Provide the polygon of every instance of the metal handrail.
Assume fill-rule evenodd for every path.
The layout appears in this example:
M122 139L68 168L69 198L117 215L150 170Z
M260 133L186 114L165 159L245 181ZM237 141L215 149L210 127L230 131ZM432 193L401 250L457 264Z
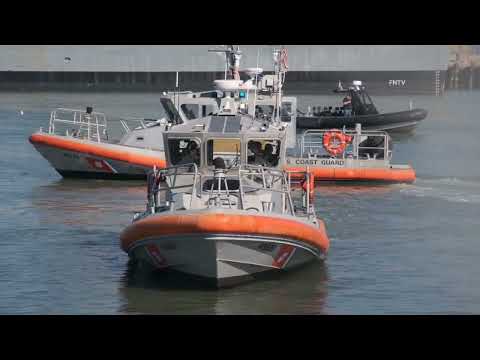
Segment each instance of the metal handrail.
M167 206L172 204L171 193L172 190L191 188L192 194L192 199L196 194L196 190L195 186L199 175L197 164L191 163L193 164L188 164L173 166L159 170L159 172L155 166L153 172L148 174L147 185L147 211L154 213L159 206L159 195L163 192L170 194L169 198L165 200ZM191 184L182 185L176 186L177 175L189 175L194 177ZM173 179L170 179L168 186L163 188L159 184L155 184L156 177L160 175L165 176L165 180L173 176ZM179 173L179 169L190 169L193 167L194 171L193 172L189 170Z
M154 213L158 207L168 210L172 210L172 191L182 189L191 189L190 207L193 200L197 195L197 186L203 192L203 183L205 179L213 179L224 182L224 188L221 186L214 190L214 182L208 192L209 196L207 203L210 207L213 198L217 207L219 203L223 206L223 200L228 200L229 208L233 205L230 199L230 195L238 196L240 209L245 211L245 190L250 189L254 191L259 191L274 192L282 194L282 213L289 212L292 216L296 216L296 209L290 193L292 180L291 173L303 173L309 182L310 173L303 171L287 172L279 170L248 165L243 165L236 169L235 174L231 174L221 173L225 176L215 176L215 174L204 175L199 172L197 165L192 163L165 168L160 170L154 169L153 173L149 174L147 211ZM229 190L227 182L228 178L238 179L239 183L239 190ZM193 177L192 181L187 184L177 185L177 178L182 175L188 175ZM245 180L253 176L259 176L262 180L258 186L251 184L245 184ZM306 208L308 214L312 215L314 210L310 203L310 189L308 188L307 193ZM157 176L164 176L167 187L161 187L160 183L156 184ZM159 195L163 192L166 194L163 207L160 204ZM265 176L273 176L272 181L268 184ZM272 184L279 184L278 188L274 188ZM222 198L225 194L227 198Z
M80 136L81 133L86 131L88 140L94 140L101 142L102 138L100 129L102 129L102 135L106 135L107 121L105 114L97 112L87 113L82 110L63 108L58 108L50 113L49 132L51 134L55 134L55 124L60 123L73 125L78 128L75 130ZM62 115L68 115L72 118L68 119ZM68 129L67 134L68 136Z
M354 137L354 141L350 144L353 148L353 156L355 159L359 159L360 150L383 150L384 154L384 159L390 158L389 137L387 133L383 131L375 131L345 130L341 131L346 134ZM312 149L317 152L323 148L323 140L314 139L307 141L309 136L315 135L322 136L331 130L326 129L324 130L310 129L303 132L300 142L301 157L312 154ZM383 137L384 141L382 146L372 147L364 146L360 146L359 137ZM347 152L345 151L342 155L342 159L346 159Z
M65 124L74 126L74 129L77 136L84 135L86 139L100 142L104 140L108 139L106 133L108 126L107 118L104 113L98 112L92 112L89 114L83 110L66 108L57 108L50 113L49 126L49 134L56 134L56 124ZM128 122L136 122L141 129L145 129L148 128L144 118L130 117L123 117L115 120L119 122L122 128L124 134L128 133L132 131L132 126L128 126ZM70 134L66 131L67 136L73 134Z

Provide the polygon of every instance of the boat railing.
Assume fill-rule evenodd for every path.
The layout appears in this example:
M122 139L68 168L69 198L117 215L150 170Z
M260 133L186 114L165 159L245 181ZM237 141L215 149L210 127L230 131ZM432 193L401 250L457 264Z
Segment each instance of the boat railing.
M268 201L262 202L261 208L257 207L248 207L247 209L246 193L253 191L258 191L276 193L281 194L281 213L283 214L288 213L295 216L295 207L290 192L290 185L288 181L286 172L271 168L267 168L262 166L248 165L243 165L238 169L239 187L241 206L241 210L254 210L260 212L272 212L273 208L273 203Z
M107 127L107 121L106 117L103 113L95 112L86 112L82 110L62 108L58 108L51 112L49 126L49 134L59 134L61 130L65 130L65 135L100 142L104 140L108 140Z
M287 179L289 186L289 194L292 190L292 185L300 185L314 183L313 175L307 166L306 170L289 170L287 173ZM301 187L305 188L301 190L303 190L302 202L300 206L295 206L295 210L298 212L299 210L308 216L313 218L316 216L315 213L314 205L312 202L314 196L313 189L309 186Z
M131 132L133 130L146 129L152 127L157 126L168 123L166 119L151 119L135 117L121 117L119 121L125 133Z
M314 216L314 210L310 200L310 187L306 191L302 204L295 204L291 195L292 185L300 178L304 178L309 181L310 172L296 171L304 176L291 177L292 172L251 165L243 165L236 169L229 170L223 169L216 169L213 174L202 174L195 163L164 168L159 170L155 168L148 176L147 184L147 212L152 213L160 211L171 211L175 209L175 194L181 192L190 194L190 209L194 198L207 194L206 206L210 207L234 208L242 210L254 210L260 213L271 213L277 211L271 198L265 197L265 201L259 201L259 205L252 203L252 196L248 200L246 196L255 192L255 197L262 196L258 193L276 193L281 196L276 198L281 200L281 214L289 214L293 216L306 215Z
M159 211L172 210L175 204L174 195L179 190L187 193L191 193L190 208L192 199L196 196L196 185L200 176L197 165L194 163L168 167L159 170L155 167L148 175L147 180L147 212L154 213Z
M357 160L361 159L372 160L390 160L392 156L392 152L390 148L390 137L385 131L380 131L342 130L343 133L352 137L352 141L349 143L344 152L334 157L326 151L323 140L326 133L333 131L331 130L323 130L309 129L304 132L300 139L300 153L301 157L316 158L334 158L344 160L348 158Z
M116 127L110 128L106 125L114 123L120 123L120 137L134 130L143 129L161 125L167 122L165 119L150 119L135 117L126 117L109 119L107 124L107 119L104 113L94 112L89 113L84 110L62 108L58 108L50 113L49 134L72 136L77 138L99 142L111 140L108 136L115 133ZM108 134L111 129L112 134Z
M252 165L245 165L239 168L240 190L241 198L245 197L245 192L250 191L274 192L281 195L282 205L281 203L282 214L288 214L294 216L307 216L313 219L316 217L314 207L311 201L313 197L312 189L308 186L305 186L301 202L295 201L292 195L292 185L296 185L304 182L308 183L313 182L312 175L308 169L305 171L286 171ZM256 210L262 212L272 212L272 203L262 202L262 208ZM242 210L249 210L243 206Z

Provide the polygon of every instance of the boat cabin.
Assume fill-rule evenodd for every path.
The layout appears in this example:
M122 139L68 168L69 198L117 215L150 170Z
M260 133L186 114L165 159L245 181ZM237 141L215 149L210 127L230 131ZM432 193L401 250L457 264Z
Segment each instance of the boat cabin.
M237 113L243 115L248 115L253 116L264 122L273 122L276 118L276 97L264 91L255 93L255 89L252 83L232 80L219 80L214 83L218 90L202 92L163 93L160 100L167 116L167 122L174 125L184 124L219 113L221 109L223 99L226 99L230 106L230 114ZM289 124L289 136L288 147L295 147L296 122L297 110L297 101L295 97L285 97L281 97L279 112L279 119L281 123Z
M301 211L313 218L314 211L311 207L310 198L306 199L304 203L294 204L290 194L290 182L294 180L283 171L286 157L286 134L285 127L261 122L248 115L228 114L229 108L228 99L223 99L219 113L202 119L191 121L163 132L167 168L155 170L149 178L149 200L146 212L171 211L212 208L235 209L267 213L289 214L294 215Z
M176 127L170 131L164 132L165 153L168 166L195 164L201 171L206 172L216 169L229 169L238 168L241 164L274 168L280 168L285 158L285 127L278 128L254 120L250 117L239 115L223 115L217 114Z

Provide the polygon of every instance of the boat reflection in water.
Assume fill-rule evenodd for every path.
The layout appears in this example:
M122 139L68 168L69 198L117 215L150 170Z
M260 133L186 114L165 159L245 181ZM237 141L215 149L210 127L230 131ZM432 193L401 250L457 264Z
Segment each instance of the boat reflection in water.
M139 314L206 314L211 315L248 314L324 314L328 293L328 268L326 264L314 262L297 271L279 275L272 273L262 281L254 282L233 288L218 290L205 289L196 281L177 272L160 271L156 272L142 271L129 266L125 272L119 292L123 304L119 310L120 313Z

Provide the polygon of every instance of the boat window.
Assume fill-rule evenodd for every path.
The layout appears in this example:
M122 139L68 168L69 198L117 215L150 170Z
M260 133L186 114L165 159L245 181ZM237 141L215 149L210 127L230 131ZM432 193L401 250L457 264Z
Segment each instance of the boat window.
M270 119L273 117L274 107L273 105L257 105L256 107L256 111L255 116L264 119Z
M168 146L170 161L173 165L177 165L188 164L194 163L199 166L200 164L200 146L198 141L193 139L168 139Z
M218 168L224 168L228 169L233 167L237 167L240 163L240 152L241 146L240 139L230 139L223 138L219 139L211 139L207 141L207 162L208 166L214 166Z
M289 103L285 102L283 103L282 104L280 113L281 117L281 121L288 122L290 122L293 114L292 107L292 103Z
M275 167L279 164L281 143L279 140L267 140L263 139L261 140L250 140L248 143L247 157L247 161L249 165L254 165L270 167Z
M203 98L218 98L219 96L217 92L215 91L211 92L207 92L200 94L200 97Z
M182 123L180 115L174 105L171 99L167 98L160 98L160 102L162 106L166 116L169 123L177 124L181 124Z
M199 108L198 104L182 104L181 107L182 112L184 113L188 120L199 118Z
M226 179L226 185L224 181L220 181L220 189L219 187L218 180L211 178L204 181L202 188L202 191L207 192L213 190L215 190L226 191L228 186L228 192L234 191L238 191L239 189L239 180L237 179Z
M204 117L212 115L215 109L214 108L212 105L203 105L202 108L202 117Z

